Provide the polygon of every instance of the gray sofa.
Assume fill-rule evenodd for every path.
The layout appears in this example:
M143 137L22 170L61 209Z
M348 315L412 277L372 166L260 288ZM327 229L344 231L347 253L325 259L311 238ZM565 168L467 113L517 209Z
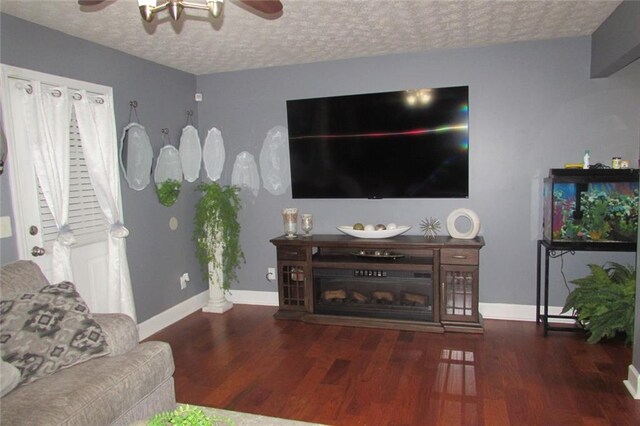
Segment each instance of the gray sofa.
M138 333L136 324L129 316L117 314L92 314L105 334L110 354L96 358L59 370L51 375L17 387L0 399L0 425L128 425L138 420L150 418L157 412L172 410L176 407L173 376L174 364L170 346L163 342L138 342ZM5 300L14 298L18 295L35 291L49 283L37 265L29 261L18 261L2 267L0 271L0 299Z

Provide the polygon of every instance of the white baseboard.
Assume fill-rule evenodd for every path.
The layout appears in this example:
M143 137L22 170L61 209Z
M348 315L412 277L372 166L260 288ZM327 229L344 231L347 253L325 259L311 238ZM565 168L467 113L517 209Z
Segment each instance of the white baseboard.
M495 303L479 303L479 311L485 319L492 319L516 321L536 321L536 305L526 305ZM560 315L563 307L557 306L549 306L549 315ZM553 322L558 323L572 323L576 321L570 319L555 319L554 317Z
M245 290L232 290L227 294L226 298L235 304L259 305L264 306L278 306L279 302L278 293L276 292L253 291Z
M200 309L206 305L208 301L208 291L204 291L178 304L143 322L138 325L139 339L143 340L155 333L172 324L192 313Z
M208 291L204 291L143 322L138 325L139 335L139 339L143 340L166 327L191 314L203 308L208 302ZM226 296L229 301L235 304L242 304L272 306L278 306L278 292L268 292L241 290L232 290Z
M497 319L521 321L535 321L535 305L515 305L500 303L479 303L479 311L485 319Z
M640 374L636 368L631 364L628 368L628 379L623 381L624 384L634 399L640 399Z
M208 291L205 291L143 322L138 325L140 341L207 305L208 299ZM485 319L492 319L518 321L536 321L536 305L519 305L499 303L479 303L479 310ZM271 292L240 290L232 290L226 296L229 301L235 304L240 304L268 306L278 306L279 301L277 292ZM549 306L549 315L559 315L563 307L556 306ZM554 319L554 322L565 322L569 323L574 321L567 319Z

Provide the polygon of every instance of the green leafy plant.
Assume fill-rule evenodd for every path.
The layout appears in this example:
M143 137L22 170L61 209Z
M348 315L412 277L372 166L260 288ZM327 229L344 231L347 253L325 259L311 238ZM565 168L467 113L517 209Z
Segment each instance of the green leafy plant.
M634 328L636 281L634 268L628 265L624 266L614 262L609 262L602 266L590 264L591 275L571 281L577 286L567 297L562 313L575 310L579 321L585 325L590 334L587 342L594 343L605 337L613 337L618 333L622 332L626 334L626 343L633 342Z
M241 207L237 187L231 186L222 187L216 182L202 183L196 188L203 193L196 206L196 212L194 221L195 227L193 234L193 239L196 245L196 254L205 277L209 279L208 262L212 262L214 268L222 268L222 281L221 286L225 291L229 290L231 282L237 279L236 270L244 257L240 244L240 225L238 221L238 213ZM221 261L215 257L216 250L222 250Z
M562 221L563 225L559 231L554 231L554 238L561 239L592 241L608 241L613 240L634 241L637 232L638 220L638 190L634 189L632 194L623 194L595 189L581 193L581 211L583 215L582 219L574 219L573 215L576 205L575 201L567 200L557 203L553 211L562 210ZM560 200L566 198L566 194L562 191L554 191L554 198Z
M159 200L161 204L167 207L172 206L176 202L180 192L181 186L181 182L171 179L169 179L156 185L156 192Z
M201 408L182 405L172 411L159 413L154 416L148 424L150 426L166 426L170 425L187 426L204 426L227 425L232 425L235 423L230 419L225 418L215 415L211 416L207 416Z

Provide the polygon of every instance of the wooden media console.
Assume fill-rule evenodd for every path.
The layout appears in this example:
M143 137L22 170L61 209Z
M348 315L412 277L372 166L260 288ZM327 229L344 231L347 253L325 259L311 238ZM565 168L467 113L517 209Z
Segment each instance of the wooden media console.
M478 311L479 251L485 245L482 237L466 240L440 236L433 238L403 235L386 239L361 239L343 235L315 235L308 237L289 238L282 236L270 240L277 250L279 309L275 315L277 319L297 320L313 323L360 326L435 332L453 331L483 333L482 318Z

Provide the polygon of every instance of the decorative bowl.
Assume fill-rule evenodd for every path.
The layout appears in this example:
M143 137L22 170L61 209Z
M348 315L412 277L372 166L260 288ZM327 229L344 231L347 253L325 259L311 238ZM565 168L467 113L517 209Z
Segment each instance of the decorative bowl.
M411 226L398 226L394 229L380 230L369 231L359 230L354 230L352 226L338 226L337 229L345 234L358 238L371 239L381 239L393 237L402 234L411 229Z

